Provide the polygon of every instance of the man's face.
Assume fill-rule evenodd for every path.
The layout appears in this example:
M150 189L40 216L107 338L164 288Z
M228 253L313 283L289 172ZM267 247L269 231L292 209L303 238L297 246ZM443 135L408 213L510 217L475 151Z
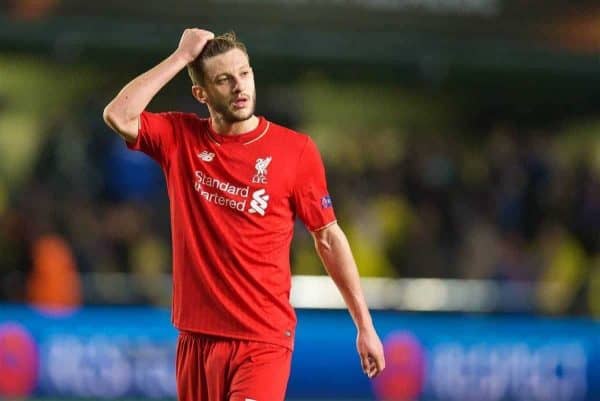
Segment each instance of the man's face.
M256 96L253 72L246 54L242 51L236 48L225 53L205 60L204 65L205 80L204 85L205 101L211 108L221 116L224 121L231 123L245 121L254 115Z

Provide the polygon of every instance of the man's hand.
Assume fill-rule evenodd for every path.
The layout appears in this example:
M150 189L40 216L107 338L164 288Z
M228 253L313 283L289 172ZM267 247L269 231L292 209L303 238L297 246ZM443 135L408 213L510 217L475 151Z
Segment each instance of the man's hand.
M184 31L181 38L176 52L180 54L189 63L195 60L197 56L201 53L204 47L208 41L214 38L214 34L212 32L196 28L191 28Z
M381 342L374 328L370 328L363 330L359 330L356 343L357 344L357 348L361 361L362 368L364 372L369 378L374 378L385 369L385 361L382 343Z

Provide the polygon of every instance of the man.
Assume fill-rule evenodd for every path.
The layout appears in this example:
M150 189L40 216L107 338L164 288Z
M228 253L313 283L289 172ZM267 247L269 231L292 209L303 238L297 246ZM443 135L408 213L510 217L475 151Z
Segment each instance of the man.
M177 348L176 376L179 399L187 401L283 401L288 380L296 321L289 299L291 277L289 255L295 216L299 217L313 234L317 250L326 268L343 295L357 328L357 347L364 372L372 378L384 369L383 349L375 330L363 296L355 263L345 236L337 224L326 185L324 169L318 150L310 138L255 116L255 90L253 73L245 46L231 33L216 37L210 32L199 29L186 29L178 47L169 57L125 86L104 110L104 119L111 128L124 138L129 148L145 152L158 162L165 173L170 201L173 254L173 290L172 320L180 332ZM195 114L173 113L154 114L144 110L158 91L186 66L193 82L192 95L208 107L210 118L201 120Z

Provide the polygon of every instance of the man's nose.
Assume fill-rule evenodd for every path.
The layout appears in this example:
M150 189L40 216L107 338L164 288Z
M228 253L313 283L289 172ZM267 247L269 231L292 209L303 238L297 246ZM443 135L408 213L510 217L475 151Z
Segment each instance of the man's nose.
M242 80L238 77L237 77L235 78L234 79L234 84L233 89L234 93L238 93L243 91L244 87L244 84Z

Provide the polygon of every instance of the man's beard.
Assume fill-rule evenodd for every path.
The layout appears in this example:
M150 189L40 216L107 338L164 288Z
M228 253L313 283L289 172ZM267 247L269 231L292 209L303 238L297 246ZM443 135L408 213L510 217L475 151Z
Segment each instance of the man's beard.
M231 110L231 102L218 102L220 101L210 102L209 98L209 103L212 107L221 117L224 122L231 124L233 123L245 121L252 117L254 114L256 102L256 97L255 92L253 95L248 97L249 107L239 110L236 112Z

